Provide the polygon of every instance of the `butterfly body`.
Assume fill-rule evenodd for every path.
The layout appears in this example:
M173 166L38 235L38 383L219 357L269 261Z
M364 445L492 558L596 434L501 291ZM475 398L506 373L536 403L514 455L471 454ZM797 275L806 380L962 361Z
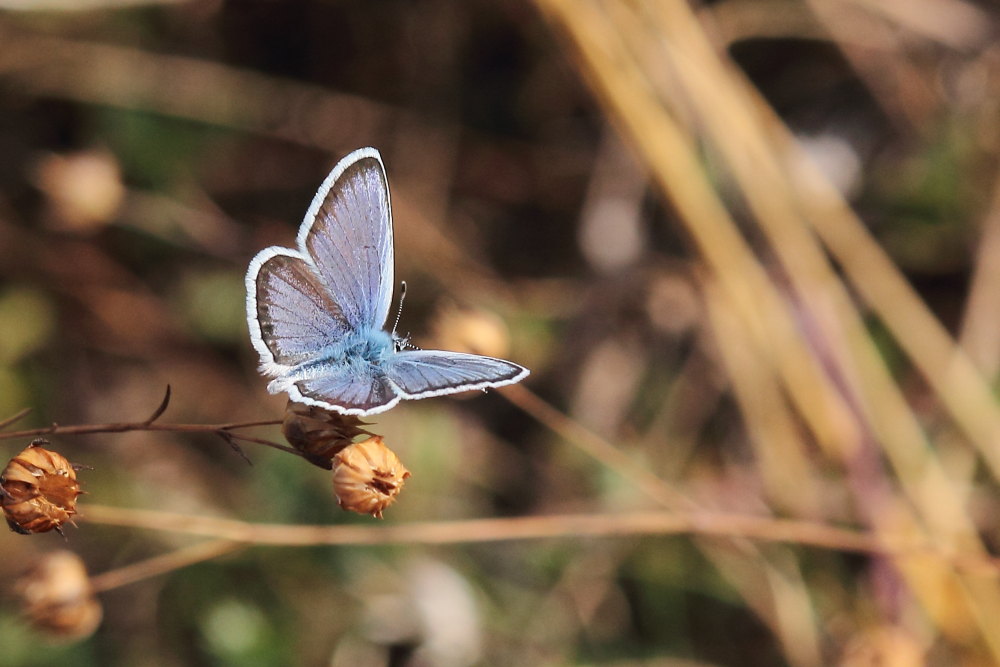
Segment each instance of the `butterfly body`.
M316 352L316 357L300 363L287 372L284 377L274 381L278 386L283 382L303 380L336 373L342 373L360 377L374 377L380 374L380 366L396 349L396 344L391 335L382 330L370 329L366 331L350 332L340 340Z
M391 302L393 282L392 229L388 185L381 158L375 149L365 148L348 155L334 168L317 193L303 221L295 249L272 247L261 251L251 262L246 277L248 322L252 341L261 358L260 371L273 378L267 388L273 393L288 392L292 400L348 414L365 415L383 412L404 399L416 399L514 383L526 377L530 371L509 361L456 352L407 349L406 341L383 329Z
M379 329L369 329L358 331L352 331L345 335L343 339L318 352L318 359L306 364L331 364L337 366L354 364L358 366L378 366L396 350L396 344L391 334Z

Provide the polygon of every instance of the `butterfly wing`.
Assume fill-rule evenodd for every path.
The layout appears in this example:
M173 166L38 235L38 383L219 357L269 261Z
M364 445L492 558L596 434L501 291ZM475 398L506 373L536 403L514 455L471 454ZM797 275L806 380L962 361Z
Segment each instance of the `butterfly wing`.
M267 388L273 393L287 391L291 400L351 415L367 415L380 413L396 405L402 398L379 368L371 364L358 362L351 364L318 364L310 368L305 377L298 377L294 374L273 380Z
M311 360L321 351L336 342L350 330L350 325L341 310L319 279L307 258L295 251L272 246L260 252L251 262L245 279L247 292L247 317L252 342L261 359L261 371L270 376L280 376L299 364Z
M428 350L405 350L392 355L381 364L389 381L408 399L416 399L513 384L530 374L527 369L509 361L478 355L446 351Z
M362 148L348 155L337 164L318 190L305 216L297 238L299 252L310 259L320 280L352 329L380 328L384 325L390 308L393 288L393 234L387 177L379 152L373 148Z
M511 384L525 378L530 371L512 362L476 355L442 351L408 350L367 358L344 356L346 346L360 340L392 345L387 335L380 331L390 310L393 285L393 241L388 184L380 154L374 148L363 148L342 159L324 181L308 209L297 238L297 250L274 247L263 250L252 260L246 277L248 321L253 345L261 357L261 371L275 378L267 387L272 393L287 392L292 400L349 414L364 415L383 412L401 401ZM377 336L387 336L384 343Z
M251 263L246 277L248 322L253 344L261 358L261 371L275 378L268 387L272 393L287 391L293 400L355 414L381 412L400 400L379 370L359 359L341 365L321 361L350 335L379 329L387 317L392 295L393 269L392 231L388 187L384 167L377 150L365 147L343 158L325 179L309 207L299 231L296 250L272 246L260 252Z

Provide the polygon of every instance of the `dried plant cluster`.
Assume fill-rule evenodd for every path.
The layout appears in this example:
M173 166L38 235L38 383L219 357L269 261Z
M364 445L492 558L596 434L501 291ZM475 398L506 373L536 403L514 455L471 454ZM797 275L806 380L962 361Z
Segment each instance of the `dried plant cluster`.
M37 627L63 640L74 640L88 636L96 630L102 618L102 609L94 594L86 568L79 556L70 551L58 550L47 553L29 570L16 581L14 590L21 603L24 614Z
M360 435L373 435L362 427L368 425L357 417L336 413L314 406L288 401L282 426L282 433L288 442L310 460L327 469L331 467L330 461L344 448L350 444Z
M313 464L332 471L333 489L338 505L345 510L381 518L383 511L393 504L410 474L395 453L385 446L383 439L361 427L368 425L356 418L289 401L283 421L279 422L290 447L249 436L241 439L294 453ZM63 455L50 449L49 440L39 437L9 461L0 476L0 506L11 530L24 536L54 530L62 534L62 527L77 515L77 497L83 493L76 475L83 466L70 463ZM58 639L77 640L92 634L99 626L103 613L81 558L68 550L49 553L12 586L24 616L36 628ZM171 393L169 387L162 402L149 418L142 422L63 428L65 432L117 432L152 429L169 404ZM258 424L232 424L219 427L155 425L160 428L214 432L242 454L233 430ZM197 560L218 555L215 549L196 556ZM354 441L361 435L370 436L359 442ZM12 424L21 414L3 424ZM56 425L47 431L60 431Z
M394 502L401 491L404 481L412 475L403 465L396 454L386 446L381 436L373 436L361 442L350 444L334 456L333 483L338 502L343 509L382 518L382 512Z
M72 523L72 517L77 513L76 506L78 496L82 493L76 474L79 466L72 464L60 454L45 448L49 443L46 439L38 438L9 462L0 475L0 504L10 529L23 534L39 533L54 530L62 532L62 526L68 522Z
M290 444L303 454L305 458L322 467L333 470L333 484L338 503L344 509L382 519L382 512L394 502L402 489L404 480L411 475L394 452L385 445L382 437L371 433L361 426L368 426L359 418L289 401L282 426L283 433ZM354 442L361 435L370 436L363 441Z

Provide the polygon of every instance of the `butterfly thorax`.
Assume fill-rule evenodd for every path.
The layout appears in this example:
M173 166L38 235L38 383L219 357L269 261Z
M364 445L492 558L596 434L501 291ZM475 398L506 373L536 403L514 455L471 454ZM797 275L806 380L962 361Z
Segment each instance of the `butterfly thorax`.
M348 333L335 343L329 345L314 361L324 365L331 363L335 365L347 364L351 365L360 363L378 365L386 358L394 352L394 344L392 335L380 329L369 329L356 331Z

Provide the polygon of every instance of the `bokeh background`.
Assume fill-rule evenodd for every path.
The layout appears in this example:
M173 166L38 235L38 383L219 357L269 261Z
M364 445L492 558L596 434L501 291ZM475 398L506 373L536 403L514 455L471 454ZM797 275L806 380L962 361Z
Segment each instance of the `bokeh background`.
M30 415L6 429L143 420L173 390L163 423L214 424L282 419L286 399L266 394L246 332L243 277L249 258L268 244L290 245L312 194L337 159L366 144L381 149L392 185L398 276L410 286L401 326L420 346L475 350L517 360L534 371L521 388L399 405L373 424L414 474L382 523L338 509L327 472L286 453L245 443L249 466L217 436L167 431L54 437L53 448L83 465L82 520L66 536L0 534L0 665L983 665L1000 663L1000 582L993 557L999 531L1000 417L993 391L1000 366L1000 85L999 10L986 0L517 0L366 0L258 1L0 0L0 418L31 408ZM59 640L31 626L19 613L12 582L44 553L73 550L102 582L103 622L93 635ZM360 544L243 546L213 539L184 532L199 516L263 523L365 526ZM6 461L29 438L1 440ZM108 582L137 563L141 576ZM280 441L277 426L250 433Z

